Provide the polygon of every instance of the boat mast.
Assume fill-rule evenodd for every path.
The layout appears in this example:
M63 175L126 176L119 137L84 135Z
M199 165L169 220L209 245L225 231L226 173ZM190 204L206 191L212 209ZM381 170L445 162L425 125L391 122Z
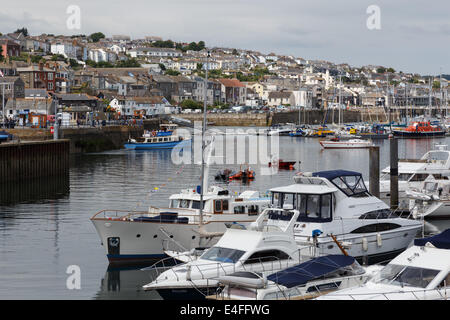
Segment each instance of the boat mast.
M205 135L207 120L207 98L208 76L208 64L209 60L210 52L208 51L206 59L205 70L205 74L204 97L204 107L203 114L202 137L202 156L201 171L201 175L200 210L200 217L199 221L200 227L203 223L203 210L204 202L203 204L204 188L206 186L205 179L205 145L206 147L205 140Z

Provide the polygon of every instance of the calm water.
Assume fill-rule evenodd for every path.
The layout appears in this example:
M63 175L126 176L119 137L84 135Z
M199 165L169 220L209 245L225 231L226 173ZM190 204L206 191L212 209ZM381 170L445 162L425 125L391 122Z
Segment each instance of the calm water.
M98 154L90 154L73 157L69 176L45 181L33 181L0 189L0 299L160 299L156 293L141 291L141 286L151 281L153 275L146 271L108 269L108 262L98 236L89 218L102 209L145 210L150 204L158 206L168 204L168 196L185 188L200 184L200 165L177 166L171 163L171 151L153 151L141 152L120 150ZM312 171L336 169L345 169L358 171L368 178L368 150L322 150L317 139L280 137L280 159L301 161L300 171ZM228 189L238 193L248 188L264 192L272 187L293 183L293 171L281 171L276 175L260 175L259 166L253 165L258 177L248 186L242 186L238 182L229 184ZM399 158L418 158L433 147L436 142L449 144L450 138L430 140L399 140ZM66 271L69 265L78 265L81 270L81 290L68 290L66 286L68 275ZM389 140L375 142L380 145L381 169L389 165ZM450 228L450 221L433 221L427 224L427 230L433 232ZM213 165L210 172L210 183L214 182L213 175L224 167ZM240 168L228 164L227 168ZM157 187L157 192L151 192Z

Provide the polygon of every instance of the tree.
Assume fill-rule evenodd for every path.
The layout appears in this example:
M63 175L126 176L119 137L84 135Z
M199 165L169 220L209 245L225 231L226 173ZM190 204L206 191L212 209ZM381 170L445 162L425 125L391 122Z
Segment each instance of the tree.
M25 37L28 36L28 32L27 28L23 27L24 28L18 29L13 33L22 33Z
M390 67L390 68L387 69L387 72L391 73L395 73L395 69L394 69Z
M184 109L201 109L203 106L203 104L199 102L189 99L188 99L181 101L180 106Z
M167 69L169 70L166 70L165 74L167 75L176 76L180 75L180 72L172 69Z
M238 55L238 51L235 49L233 49L232 54L234 55Z
M161 63L159 63L159 65L161 69L161 70L165 71L166 69L165 65Z
M105 35L101 32L97 32L92 34L88 37L94 42L98 42L100 39L105 38Z
M69 61L71 69L72 68L73 69L79 67L79 66L78 62L74 59L70 59Z
M382 73L382 74L386 72L386 69L383 67L379 67L381 68L377 68L377 73Z

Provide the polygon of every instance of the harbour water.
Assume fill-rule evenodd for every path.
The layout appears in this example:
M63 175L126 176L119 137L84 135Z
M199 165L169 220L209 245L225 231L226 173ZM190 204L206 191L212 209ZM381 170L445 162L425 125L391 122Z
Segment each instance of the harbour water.
M176 165L171 162L171 151L146 151L119 150L96 154L86 154L72 158L69 176L19 184L7 189L1 187L0 207L0 299L160 299L156 292L143 292L141 286L151 281L153 274L133 268L125 269L109 268L105 253L94 227L89 219L97 212L104 209L133 210L147 210L149 205L167 206L169 195L200 184L200 166L196 164ZM239 193L247 189L259 190L264 193L270 188L293 183L292 176L297 171L314 171L340 169L359 171L368 179L369 161L367 149L342 150L323 150L315 138L280 137L280 159L301 161L300 168L297 163L296 171L280 171L275 175L260 175L260 165L250 165L256 171L256 179L247 186L235 181L226 185L231 191ZM399 139L399 158L418 158L434 147L434 143L449 144L450 138L430 139ZM74 265L79 266L81 273L81 288L69 290L67 286L68 267ZM379 140L374 143L380 146L380 168L389 166L389 140ZM450 227L450 221L434 220L426 223L426 232L438 232ZM240 165L212 165L209 177L210 184L224 185L214 181L214 174L225 167L238 169Z

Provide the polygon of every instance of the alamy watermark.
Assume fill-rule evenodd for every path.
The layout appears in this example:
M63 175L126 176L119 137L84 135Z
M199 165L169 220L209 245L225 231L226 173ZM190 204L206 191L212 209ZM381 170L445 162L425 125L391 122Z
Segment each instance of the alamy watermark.
M223 131L216 129L208 129L205 133L205 141L204 162L210 165L261 165L260 172L261 175L270 175L276 173L278 166L267 166L277 162L279 158L279 136L276 134L268 136L265 129L261 129L249 128L245 130L240 128L236 129L227 128ZM202 124L199 120L194 123L194 135L187 129L177 129L177 135L181 136L186 140L191 140L191 143L183 143L179 144L172 150L171 157L172 162L177 165L186 164L201 164L202 160Z
M67 7L66 12L69 16L66 21L66 25L69 30L80 30L81 28L81 10L79 6L77 5L71 5Z
M366 12L369 16L366 21L366 25L369 30L380 30L381 28L381 10L379 6L377 5L371 5L367 7Z
M66 281L66 285L67 289L72 290L80 290L81 288L81 268L77 265L71 265L67 267L66 272L69 276Z

